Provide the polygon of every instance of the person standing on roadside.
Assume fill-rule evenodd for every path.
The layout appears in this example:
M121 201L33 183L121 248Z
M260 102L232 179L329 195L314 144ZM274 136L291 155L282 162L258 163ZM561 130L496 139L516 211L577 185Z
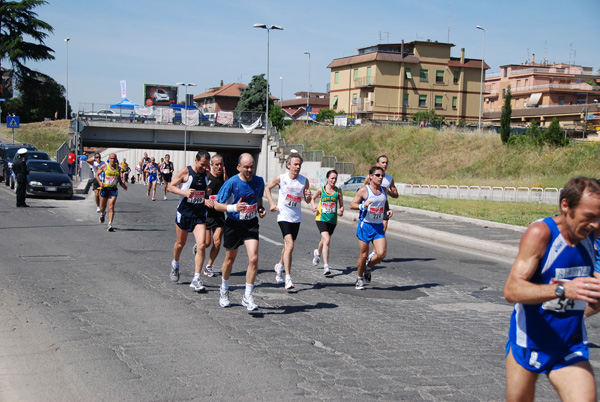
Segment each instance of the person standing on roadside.
M75 154L73 150L71 150L67 156L68 174L71 179L73 179L75 174L76 160L77 159Z
M106 163L101 160L101 156L100 153L95 153L93 159L91 160L88 159L87 161L92 167L93 172L94 176L94 180L92 184L92 191L94 191L95 202L97 206L96 210L98 214L101 212L100 203L100 195L101 183L103 179L102 176L100 181L96 180L95 176L100 166L104 165Z
M164 182L164 200L167 200L167 190L168 186L172 179L174 168L173 162L170 161L170 155L166 154L162 163L160 167L162 175Z
M148 197L152 192L152 201L155 201L156 191L156 186L158 182L159 176L161 176L159 165L155 162L155 158L151 157L149 162L146 166L144 172L146 175L148 185L147 194Z
M207 182L206 171L209 167L210 155L206 150L199 150L196 155L194 165L185 167L176 173L168 187L169 192L179 195L179 201L176 214L176 232L177 236L174 246L170 277L173 282L179 281L180 256L187 241L188 233L193 233L197 250L195 257L195 264L194 277L190 284L194 291L200 292L206 290L200 277L205 257L205 238L206 206L212 206L213 201L207 198Z
M596 313L600 307L600 281L594 275L594 242L600 234L600 185L596 180L580 176L567 181L560 194L560 214L536 221L526 230L520 242L519 251L504 287L504 296L508 302L515 303L510 322L509 337L506 347L506 401L533 401L535 396L535 384L539 374L545 374L562 401L596 401L597 396L596 383L589 359L589 350L584 317Z
M16 192L16 207L30 207L26 203L26 196L27 176L29 172L26 162L25 155L27 152L27 148L20 148L17 152L18 159L14 163L12 167L17 185Z
M113 223L115 211L115 206L118 194L118 183L127 191L127 184L123 182L120 168L117 161L117 157L115 153L111 153L108 159L108 163L105 163L99 166L96 173L95 178L100 187L100 214L99 222L104 224L107 204L109 208L109 220L107 228L107 231L114 232Z
M385 258L387 247L383 222L383 217L385 213L385 204L387 200L387 194L385 190L381 185L384 176L385 176L383 168L374 165L369 172L369 184L359 189L350 206L354 210L360 210L356 235L359 241L360 253L357 263L357 271L358 277L355 284L356 290L363 290L365 282L370 284L371 278L371 267ZM367 262L370 241L373 243L376 255ZM392 211L386 212L391 215Z
M300 175L303 159L299 153L292 153L287 157L286 164L287 172L275 177L266 187L266 195L270 205L270 211L278 213L277 218L284 240L284 248L282 249L280 261L274 265L274 269L276 273L276 283L281 284L285 283L285 289L290 290L294 288L291 276L292 255L296 238L299 231L302 216L301 211L301 206L302 198L308 204L311 200L311 193L308 180L304 176ZM275 186L279 186L278 204L274 203L271 193L271 191ZM282 276L285 268L285 280Z
M329 252L330 240L337 224L337 217L343 215L343 196L340 194L336 185L338 175L336 170L329 170L326 176L327 183L314 193L311 200L312 209L316 214L315 221L321 235L321 240L319 243L318 248L313 251L313 265L317 266L322 258L324 263L324 275L327 276L331 274L329 263ZM314 202L318 198L321 198L317 207Z
M226 253L222 268L222 277L219 303L221 307L230 307L229 288L229 279L240 245L245 244L248 260L246 275L245 291L242 300L242 305L246 307L248 311L254 311L258 309L253 297L254 284L258 271L259 228L258 217L263 218L266 213L265 209L262 205L262 199L264 191L264 180L260 177L254 175L254 158L248 152L239 156L237 169L239 173L226 181L219 191L215 207L216 211L227 212L227 218L224 225L224 245Z

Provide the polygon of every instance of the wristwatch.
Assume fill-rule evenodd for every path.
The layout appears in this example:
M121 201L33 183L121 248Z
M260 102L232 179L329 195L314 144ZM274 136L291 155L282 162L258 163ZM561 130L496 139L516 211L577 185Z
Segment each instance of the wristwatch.
M562 300L565 298L565 292L564 285L559 283L555 289L555 293L558 298Z

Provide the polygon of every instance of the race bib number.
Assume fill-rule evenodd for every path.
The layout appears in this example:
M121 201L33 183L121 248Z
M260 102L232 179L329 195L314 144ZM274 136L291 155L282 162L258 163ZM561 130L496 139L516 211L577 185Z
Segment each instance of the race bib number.
M167 169L163 169L162 173L167 174L169 174L171 172L170 169L166 168Z
M291 194L287 194L284 203L284 205L288 207L295 208L299 206L302 198L301 196L296 196Z
M542 304L542 309L550 311L558 312L563 313L569 310L586 310L587 302L580 300L562 299L557 298L552 300L547 301ZM551 281L553 284L562 283L568 282L569 280L562 279L558 280L555 279Z
M323 202L322 205L321 211L325 214L331 214L336 212L336 203L334 202Z
M369 207L368 211L368 215L369 219L378 220L383 218L384 208L385 207Z
M116 184L116 180L117 180L116 176L105 176L105 186L113 186Z
M188 198L188 202L194 204L200 204L204 203L205 196L205 192L203 191L201 191L195 190L193 196L190 198Z
M239 219L242 220L250 220L256 217L257 213L257 204L253 204L249 205L246 205L243 210L239 212Z
M209 198L211 200L214 202L217 202L217 195L210 195Z

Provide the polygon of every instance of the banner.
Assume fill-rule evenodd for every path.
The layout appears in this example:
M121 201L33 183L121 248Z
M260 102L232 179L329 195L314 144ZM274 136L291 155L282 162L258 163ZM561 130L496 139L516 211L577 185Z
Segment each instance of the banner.
M169 106L173 104L177 103L178 86L161 85L149 84L144 84L144 102L145 106Z
M246 125L242 124L242 127L246 133L252 133L253 129L261 125L261 117L259 117L254 123L250 125Z
M121 80L120 82L121 92L121 96L124 100L125 99L127 95L126 92L126 80Z
M217 117L217 123L221 124L222 125L232 125L233 123L233 112L226 112L220 111Z
M199 111L198 109L192 110L187 110L183 109L181 110L182 116L182 121L184 125L198 125L199 123Z

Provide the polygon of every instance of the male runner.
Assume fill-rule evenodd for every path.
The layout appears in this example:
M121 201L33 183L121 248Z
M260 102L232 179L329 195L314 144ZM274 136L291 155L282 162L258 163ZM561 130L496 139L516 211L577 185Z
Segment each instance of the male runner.
M144 156L141 161L142 166L142 170L143 174L144 185L148 184L147 183L146 178L147 180L147 174L145 170L147 164L150 163L150 159L148 156L147 152L144 152Z
M282 251L280 260L274 267L276 274L276 283L281 284L285 283L285 289L290 290L294 288L291 277L292 253L299 229L302 217L301 210L301 204L302 198L308 205L311 201L311 193L308 180L303 176L299 174L302 166L303 160L299 153L291 153L287 158L286 163L286 167L289 171L274 178L267 186L266 191L266 195L269 202L271 212L278 212L277 218L284 240L284 247ZM274 203L271 193L271 191L275 186L279 186L278 204ZM283 278L283 272L285 268L285 282Z
M387 250L387 246L383 222L383 217L386 213L385 206L387 199L387 194L385 190L381 185L383 178L385 174L383 168L374 165L369 172L369 184L359 189L350 206L351 209L360 210L359 216L359 220L356 234L359 240L360 253L357 265L357 270L358 276L355 286L356 290L364 290L364 282L370 283L371 279L370 267L382 261L386 254ZM369 251L369 244L372 240L376 254L367 264L366 262ZM390 209L387 213L390 217L392 213Z
M149 162L146 166L144 170L147 178L148 188L147 193L148 197L152 191L152 201L155 201L156 190L156 186L158 181L159 176L161 176L160 169L159 165L155 162L155 158L151 157Z
M111 232L115 231L112 225L114 217L116 200L118 195L118 183L127 191L127 184L122 181L121 171L117 161L116 153L111 153L108 159L108 163L101 164L96 171L95 178L99 185L100 189L100 214L99 222L104 224L105 218L105 214L107 203L109 208L109 220L107 228L107 231Z
M207 231L205 240L206 248L210 247L212 241L213 246L210 251L207 264L204 270L204 275L211 277L215 275L213 269L213 264L219 253L221 244L221 240L223 236L223 228L225 220L224 213L216 210L215 208L207 208L206 232ZM211 189L210 198L213 202L217 202L217 195L223 184L226 179L224 171L223 158L220 154L215 154L211 159L211 169L208 178L208 188Z
M254 159L248 152L239 156L237 169L239 173L226 181L219 191L215 207L217 211L227 212L227 218L224 225L224 245L226 253L222 268L222 279L219 303L222 307L230 306L229 289L229 280L233 264L236 258L239 246L244 243L248 257L248 265L246 273L246 282L244 295L242 299L242 305L246 307L248 311L253 311L258 309L252 294L258 270L259 225L257 216L263 218L266 212L262 205L262 199L264 191L264 182L262 178L254 175Z
M170 161L170 155L166 154L164 158L164 162L161 165L161 169L162 177L164 181L164 200L167 200L167 188L172 179L173 172L174 170L173 162Z
M523 235L515 262L508 277L504 290L505 299L515 305L510 324L509 337L506 347L506 401L534 401L535 384L539 373L545 374L563 401L596 401L596 384L589 360L589 352L584 317L597 312L600 295L600 280L593 277L594 267L594 241L600 233L600 184L595 180L579 176L569 180L560 193L560 214L534 222Z
M185 167L176 173L168 187L169 191L180 196L176 217L176 229L177 237L174 247L170 278L176 283L179 279L179 259L189 233L193 233L198 251L195 256L195 272L194 277L189 286L199 292L205 290L200 276L205 256L205 235L206 205L212 206L212 200L206 199L207 187L206 171L209 167L210 155L206 150L199 150L196 156L194 165Z
M97 172L99 167L105 164L105 162L101 160L101 155L95 152L93 160L88 159L87 161L92 167L94 175L95 176ZM98 180L94 179L92 186L92 191L94 191L95 196L95 200L97 207L96 211L99 213L101 212L100 205L100 185Z

